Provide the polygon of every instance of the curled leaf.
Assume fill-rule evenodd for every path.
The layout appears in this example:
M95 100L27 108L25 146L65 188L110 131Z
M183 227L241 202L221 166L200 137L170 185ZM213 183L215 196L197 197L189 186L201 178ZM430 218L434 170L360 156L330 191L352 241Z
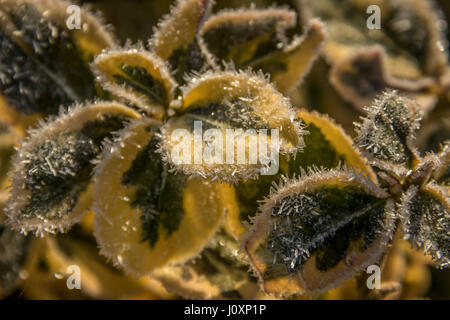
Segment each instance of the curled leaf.
M291 181L282 180L278 190L274 190L261 206L243 245L259 278L266 293L287 296L294 294L315 294L323 292L350 278L356 273L379 260L392 237L394 226L393 203L382 190L366 178L350 171L332 170L327 172L319 171Z
M379 94L389 88L393 88L401 90L405 92L416 92L430 88L433 84L432 78L424 78L417 81L410 81L406 79L395 78L391 75L389 70L386 65L386 54L384 49L379 46L375 46L365 49L361 49L347 57L334 64L330 73L330 81L336 88L343 98L359 108L369 105Z
M101 80L103 87L116 95L137 106L143 110L157 115L161 115L169 105L170 101L174 98L174 89L176 85L170 74L165 62L156 55L141 48L131 48L120 50L114 49L103 53L97 56L93 64L95 70L97 75Z
M425 254L430 254L440 268L447 268L450 266L450 207L449 193L448 189L430 184L419 189L418 187L412 187L402 196L400 208L403 230L406 239L410 241L413 247L425 249Z
M269 9L260 9L240 10L234 11L228 10L215 14L205 22L200 31L200 36L203 38L208 49L213 55L221 61L232 62L239 68L247 67L257 60L265 57L271 54L287 44L287 39L285 33L286 29L294 27L296 23L296 16L295 12L284 9L273 8Z
M207 50L205 50L201 42L197 41L197 37L199 29L205 18L209 14L211 0L177 0L176 4L171 8L171 13L164 18L158 25L150 42L150 46L153 52L169 63L174 73L175 80L179 83L184 83L184 77L185 73L204 71L208 66L215 65Z
M170 119L163 127L161 151L166 159L174 168L187 174L210 179L218 179L235 182L241 179L252 178L260 174L277 174L278 153L291 154L298 152L303 145L302 131L299 123L294 120L294 114L289 101L261 76L240 72L227 71L203 74L201 78L193 78L183 92L183 104L177 111L181 116Z
M116 103L104 102L86 106L77 106L71 111L48 123L42 123L40 128L31 131L31 135L20 147L12 162L12 189L7 212L13 227L25 233L31 231L40 234L47 232L52 233L65 230L78 221L91 204L91 177L94 166L93 162L100 154L103 141L112 136L112 132L122 129L130 118L140 118L139 114L128 108Z
M319 20L312 20L308 26L303 36L296 38L288 45L281 50L269 56L254 62L251 66L254 70L261 70L271 75L271 79L276 85L278 89L284 94L290 94L300 83L312 67L312 65L318 57L327 37L324 25Z
M204 182L197 179L188 180L184 175L171 173L161 160L157 150L159 139L155 132L161 124L149 118L135 123L120 133L115 143L110 145L105 156L96 173L96 183L94 189L95 201L93 209L96 213L94 232L101 249L101 253L129 273L140 275L147 274L161 267L183 262L196 256L207 245L222 223L224 214L227 210L226 196L227 188L217 183Z
M363 105L363 99L371 99L363 94L377 95L382 93L386 80L388 85L400 90L404 88L409 90L415 90L414 95L419 95L426 108L431 108L436 97L436 90L442 90L440 79L444 75L448 59L448 43L444 33L446 22L442 14L430 0L381 0L376 2L369 0L347 0L344 5L340 0L307 0L302 2L304 16L308 18L320 18L326 26L329 34L329 38L324 48L323 53L330 65L340 69L340 74L349 77L344 81L332 76L333 83L341 94L343 98L349 101L359 110ZM374 57L369 69L377 72L363 71L367 66L348 65L355 53L361 50L369 50L374 46L381 46L384 51L382 62L390 72L383 77L378 73L382 70ZM380 12L367 12L374 6L378 7ZM357 90L345 84L351 82L356 86ZM368 56L359 58L355 62L363 60Z
M233 63L236 67L241 68L251 67L255 70L260 70L271 75L271 79L283 94L288 94L296 87L306 74L317 57L326 37L325 29L322 23L316 20L310 22L304 36L293 39L290 43L286 35L286 30L295 26L296 22L296 13L285 9L273 8L269 9L256 9L220 12L206 21L201 30L200 36L205 42L207 48L220 60Z
M413 168L417 161L418 155L413 143L416 132L420 126L421 114L419 106L412 101L408 99L398 95L396 91L387 91L376 99L374 105L365 109L367 114L362 123L356 124L356 129L358 133L357 142L364 152L374 164L385 170L392 171L398 175L404 175L408 170L408 168Z
M324 52L328 59L332 63L338 62L341 58L348 57L355 49L380 44L386 48L388 55L387 64L394 77L413 80L418 80L422 77L428 75L436 77L443 73L448 58L445 46L444 34L439 26L443 19L439 14L430 1L414 0L382 0L374 3L369 0L349 0L343 6L341 1L335 0L324 0L319 2L312 0L306 0L303 8L308 16L322 18L326 23L330 36ZM367 28L368 15L366 11L369 6L375 4L380 7L381 15L381 29Z

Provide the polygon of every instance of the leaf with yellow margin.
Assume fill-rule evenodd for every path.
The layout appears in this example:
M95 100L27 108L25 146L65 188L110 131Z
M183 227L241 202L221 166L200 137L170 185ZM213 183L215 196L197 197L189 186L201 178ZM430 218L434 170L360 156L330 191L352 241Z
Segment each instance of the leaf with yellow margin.
M189 175L234 182L258 176L265 169L269 170L278 152L294 154L302 149L303 143L301 124L294 120L295 113L288 99L280 93L260 74L253 74L249 72L223 71L225 72L208 72L197 78L192 78L183 90L182 105L176 110L179 116L171 119L162 127L162 151L166 161L177 170Z
M114 102L101 102L93 104L75 106L68 113L64 113L55 119L51 119L46 123L42 122L39 128L30 131L30 136L23 142L12 160L12 189L6 212L13 227L23 232L34 232L39 235L65 231L74 224L80 221L81 217L88 211L91 204L92 175L95 166L92 162L99 156L105 139L111 138L113 132L124 128L128 120L141 117L138 113L127 107Z
M171 173L161 160L157 149L159 142L156 132L160 125L156 120L147 119L134 123L120 134L115 143L106 148L106 154L95 175L96 183L94 188L95 200L93 209L96 213L94 231L95 236L101 248L101 253L127 272L139 275L149 274L156 269L174 264L182 263L198 255L209 242L221 225L228 206L225 201L229 188L219 183L213 183L195 179L187 179L184 175Z
M155 116L163 117L162 116L174 97L174 90L176 85L165 62L158 56L139 47L134 48L120 49L114 49L104 52L96 57L93 63L93 68L103 87L117 96L131 103Z
M7 119L15 125L25 128L41 117L58 114L60 107L66 107L75 102L81 103L87 99L93 99L101 93L95 81L89 66L95 55L105 48L114 45L114 41L110 33L101 23L97 17L78 7L83 24L77 29L69 29L66 23L67 17L67 9L72 3L60 0L4 0L0 9L0 37L1 41L0 64L5 66L0 73L0 109Z
M387 194L365 177L352 171L335 169L330 171L313 171L296 179L282 181L277 189L273 189L271 193L260 206L259 213L252 222L252 226L242 244L260 280L263 290L267 293L279 296L290 296L294 294L320 294L338 285L379 260L391 240L394 228L394 203L387 198Z
M205 18L209 14L211 2L210 0L177 0L176 4L171 9L170 14L164 17L155 30L153 37L150 39L149 44L151 51L162 58L163 60L168 61L171 68L174 72L174 78L179 84L184 84L184 76L186 73L203 71L210 66L214 66L214 62L208 51L204 47L201 42L197 41L197 37L199 29Z

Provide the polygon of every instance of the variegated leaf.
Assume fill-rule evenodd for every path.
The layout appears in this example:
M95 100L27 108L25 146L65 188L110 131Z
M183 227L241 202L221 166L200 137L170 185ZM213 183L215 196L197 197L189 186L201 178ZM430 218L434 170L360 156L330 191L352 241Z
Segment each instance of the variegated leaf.
M334 168L340 165L344 165L353 168L360 173L369 177L376 184L377 178L375 174L365 158L361 154L361 153L355 146L352 139L345 132L342 127L329 117L312 111L301 110L297 112L297 119L302 121L305 124L308 134L304 136L305 142L304 152L297 154L295 158L288 158L284 161L288 163L289 169L283 169L283 163L281 166L284 174L290 176L301 173L301 171L314 166L328 168Z
M292 42L281 50L274 53L266 57L252 63L251 67L256 70L261 70L271 75L271 79L276 85L278 89L284 94L289 94L298 86L309 71L315 61L318 57L321 49L327 37L324 24L317 20L312 20L308 26L303 36L295 38Z
M165 62L158 56L145 50L139 46L135 48L121 49L112 49L97 56L93 64L94 69L101 82L102 86L113 93L117 96L151 114L152 116L161 118L174 97L174 90L176 85Z
M303 146L302 130L299 123L293 119L295 115L289 100L280 93L262 76L243 72L226 71L224 72L211 72L192 79L183 91L182 105L176 110L180 116L171 119L162 127L162 142L161 151L168 162L177 170L190 175L235 182L242 179L253 178L274 169L275 173L279 154L296 154Z
M111 26L105 24L99 12L91 13L86 6L81 8L80 13L80 28L69 26L71 21L69 18L69 12L74 12L68 8L74 4L70 1L66 0L20 0L16 2L34 5L40 13L41 11L43 16L65 28L80 49L80 55L85 62L92 62L95 56L100 53L103 49L114 46L116 42L114 35L111 31Z
M220 227L228 205L225 201L229 187L216 183L210 183L195 179L188 180L184 175L169 172L167 165L161 161L160 155L157 151L159 139L155 132L161 124L149 118L135 123L120 133L115 142L106 149L106 154L95 175L96 183L94 189L95 201L93 209L96 213L94 232L101 249L101 253L127 272L139 275L147 274L158 268L177 263L181 263L198 255L207 244Z
M12 175L12 190L8 205L7 213L14 228L26 232L33 231L37 234L48 232L64 231L77 222L91 205L91 177L94 166L93 161L99 156L104 140L113 136L112 132L122 129L126 124L127 120L141 117L135 111L117 103L103 102L91 105L75 107L67 113L48 123L42 123L39 129L32 130L29 138L23 142L13 160Z
M231 62L238 68L244 68L250 65L256 60L260 59L272 54L287 45L287 38L285 34L286 29L294 27L297 19L295 12L289 10L278 8L270 8L272 9L229 10L225 10L214 15L205 22L200 31L200 37L202 37L209 51L220 61Z
M97 93L93 75L89 68L89 61L105 47L113 44L113 39L101 24L97 18L85 11L80 14L83 20L83 30L69 30L66 24L66 9L71 3L59 0L42 0L38 1L24 0L2 0L0 11L0 109L8 121L25 127L35 121L40 117L58 113L60 107L69 105L75 101L79 102L96 97Z
M415 94L415 92L420 92L425 90L433 85L433 81L430 77L414 81L393 77L386 65L386 51L380 46L375 46L358 50L356 52L334 64L330 73L330 81L343 98L351 103L358 108L361 109L368 105L382 92L389 88L395 88L416 98L424 111L428 111L432 109L436 103L435 99L431 99L429 104L420 94Z
M423 248L426 254L430 254L440 268L448 268L450 265L450 194L448 189L431 184L420 188L413 186L402 196L400 208L400 213L402 220L403 232L412 245L417 248Z
M149 44L152 51L166 61L168 61L171 68L174 72L174 78L179 84L184 84L184 77L186 73L205 71L209 67L214 66L213 60L209 53L204 47L201 42L197 41L198 32L201 25L209 13L211 2L210 0L177 0L170 13L159 23Z
M252 217L257 213L258 205L258 201L269 195L272 185L280 180L282 174L288 176L299 175L304 171L313 166L332 169L342 164L354 168L359 172L369 177L373 182L377 181L376 175L357 149L355 148L351 139L340 126L335 123L331 118L314 112L310 112L303 110L297 112L297 120L301 121L305 124L308 134L304 136L305 146L304 151L293 156L281 156L280 161L280 173L274 176L261 176L255 181L243 181L236 186L236 206L238 207L237 214L233 211L229 216L235 223L229 223L234 226L233 230L238 234L242 234L245 230L236 221L245 221Z
M273 190L261 207L243 244L246 251L266 293L287 296L294 294L317 294L334 287L380 259L393 235L394 227L393 202L387 198L387 194L366 178L351 171L332 170L315 172L291 181L283 181L277 190Z
M418 161L418 154L413 144L416 132L419 128L422 114L418 105L409 99L401 96L395 91L387 91L377 98L372 106L366 108L367 117L363 118L363 122L356 124L356 129L358 133L357 141L360 147L369 158L373 164L382 169L390 172L400 177L404 176L408 171L416 166Z
M332 63L338 62L341 58L347 57L357 49L378 44L382 44L388 52L388 67L394 77L412 80L419 80L426 75L437 76L443 73L447 59L447 49L445 45L444 35L439 25L442 18L434 8L430 1L414 0L382 0L375 3L370 0L346 0L344 6L340 0L324 0L319 2L314 0L305 0L303 9L307 11L306 15L324 19L329 31L330 37L324 51L328 59ZM381 15L381 29L370 29L366 27L368 18L367 8L375 4L380 7Z
M322 19L326 25L329 33L329 39L323 51L329 63L333 65L345 63L341 67L350 67L342 59L348 60L357 51L379 45L385 49L386 53L383 63L389 71L386 80L397 89L415 90L417 88L426 88L426 97L421 97L427 108L434 106L429 100L436 100L435 89L440 86L440 77L444 74L448 58L448 44L441 25L446 23L443 16L429 0L382 0L374 2L370 0L348 0L343 2L339 0L325 0L321 1L307 0L302 2L303 6L302 11L306 17L314 17ZM366 89L372 91L376 95L381 94L384 89L377 74L358 72L356 67L351 75L358 88L369 83L374 86ZM364 96L354 97L354 89L347 91L348 87L334 79L333 84L337 84L338 91L342 93L344 98L351 101L358 108L362 108L361 101ZM378 12L366 10L372 9L375 4L379 9L380 27L369 27ZM417 95L425 92L416 91ZM376 68L375 63L371 68ZM395 86L400 83L400 87Z
M205 42L208 49L221 61L230 62L239 68L251 67L256 70L261 70L271 75L271 79L282 93L288 94L296 87L306 74L317 57L326 37L324 26L317 20L311 21L303 37L294 38L290 43L285 33L287 29L293 28L296 24L296 14L290 10L274 8L270 9L257 9L233 11L224 11L215 15L205 22L202 28L200 36Z
M62 295L66 294L65 299L71 299L69 291L80 291L82 295L94 299L132 299L139 296L143 296L149 299L154 299L175 298L167 294L164 289L155 285L151 288L146 287L144 283L133 277L120 272L111 265L107 263L106 259L98 254L98 250L95 240L91 235L88 236L78 231L80 230L74 227L68 234L60 235L54 238L47 237L45 240L45 251L43 257L46 265L49 270L45 273L49 279L46 287L40 289L45 292L40 295L52 294L52 291L62 291ZM74 271L73 266L78 266L80 274L80 290L67 290L67 283L70 283L70 277ZM33 281L27 285L26 294L38 288L28 288L36 285ZM57 290L58 286L65 287L66 290ZM33 280L40 277L35 274ZM39 270L34 271L39 273Z

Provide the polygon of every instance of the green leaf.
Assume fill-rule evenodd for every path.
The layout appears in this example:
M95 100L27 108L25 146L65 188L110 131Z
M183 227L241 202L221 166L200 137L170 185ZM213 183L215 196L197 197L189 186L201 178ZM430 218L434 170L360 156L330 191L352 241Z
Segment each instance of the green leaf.
M95 202L92 209L96 212L94 232L102 253L127 272L139 275L143 275L168 265L181 263L198 255L209 242L221 225L225 212L229 211L226 201L229 186L206 182L196 179L188 179L183 175L170 172L157 151L159 143L157 130L161 124L153 119L146 119L132 124L118 135L114 143L107 147L102 161L96 171L94 191Z
M147 51L142 48L141 47L116 50L118 49L109 50L97 56L93 64L95 72L100 79L102 86L119 97L156 117L162 117L166 109L174 97L174 90L176 85L165 62L160 58L154 54Z
M58 0L38 1L20 1L4 0L0 11L2 18L0 22L0 92L5 101L0 103L3 112L14 120L21 116L26 116L27 122L42 116L58 113L60 107L69 105L75 101L79 102L94 98L97 94L94 77L89 68L89 61L106 46L113 45L113 40L102 25L89 13L82 11L84 33L80 30L70 31L66 25L66 8L70 3Z
M402 221L403 232L412 245L417 248L423 248L426 254L430 254L440 268L448 268L450 265L450 201L448 189L431 184L421 188L412 187L402 196L400 208L400 213Z
M363 122L356 124L356 129L358 133L357 141L359 145L375 166L379 167L384 170L392 172L398 176L403 176L416 165L419 157L417 152L413 144L415 138L415 134L419 127L422 114L418 105L412 101L399 95L396 91L387 91L377 98L373 105L365 109L367 116L363 118Z
M25 233L31 231L41 235L46 232L53 233L66 230L80 219L83 214L89 209L91 202L91 178L94 167L92 161L99 157L104 140L112 137L112 133L123 128L128 119L141 117L135 111L117 103L104 102L85 106L77 106L67 113L47 123L42 123L39 129L32 130L29 138L23 142L13 160L12 175L12 189L7 212L13 227Z
M285 296L296 294L318 294L334 287L379 260L392 237L394 229L393 202L387 198L387 194L366 178L351 171L332 170L312 172L308 175L292 180L283 179L278 189L274 189L261 205L259 213L254 220L243 245L260 280L266 293Z
M352 139L345 132L342 127L329 117L313 111L301 110L297 112L297 120L301 120L309 134L304 136L305 143L305 147L303 152L296 155L295 158L291 157L287 157L281 161L288 163L286 168L281 164L284 175L291 176L301 174L301 171L313 166L327 168L331 169L343 165L353 168L359 172L369 177L373 182L377 182L376 176L366 159L362 156L360 151L355 147Z

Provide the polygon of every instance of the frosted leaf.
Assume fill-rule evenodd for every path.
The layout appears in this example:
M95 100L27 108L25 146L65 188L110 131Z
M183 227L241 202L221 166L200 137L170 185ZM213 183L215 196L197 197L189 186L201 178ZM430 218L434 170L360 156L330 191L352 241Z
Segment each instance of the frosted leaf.
M4 0L0 9L0 86L0 98L5 100L2 104L2 112L19 123L24 119L23 127L40 117L58 113L60 106L66 106L72 103L94 98L97 94L95 86L94 77L89 68L89 61L105 47L113 44L113 40L97 19L82 9L82 17L85 24L96 31L86 33L67 29L65 21L67 7L69 2L57 0L37 1L21 0L17 1Z
M450 187L450 141L447 141L444 145L438 156L438 160L437 165L434 172L433 173L433 178L440 184L445 186Z
M295 12L289 10L278 8L273 8L269 9L227 10L217 13L207 20L201 28L200 35L203 39L208 49L219 61L232 62L239 68L247 67L257 60L265 57L277 51L281 48L287 45L287 38L285 34L286 29L294 27L296 23L296 16Z
M93 67L103 87L113 93L117 96L147 112L161 117L174 97L174 90L176 85L165 62L157 56L147 51L140 47L135 48L119 49L112 49L97 56L93 64Z
M341 165L352 167L357 171L370 178L373 182L377 182L377 177L365 159L354 145L352 139L345 133L343 129L330 118L325 115L321 115L316 112L310 112L305 110L297 111L296 119L305 124L305 129L309 132L304 136L305 144L304 149L293 156L291 155L282 155L280 159L280 173L274 176L260 176L256 181L243 181L236 185L236 196L238 203L238 215L242 221L253 217L257 212L259 201L269 195L274 183L278 183L283 175L290 177L300 175L311 167L316 167L332 169Z
M171 9L170 14L166 16L158 23L158 27L154 30L154 34L149 43L152 51L163 59L168 62L174 73L175 80L180 84L184 84L184 77L186 73L205 71L209 67L215 65L209 53L203 46L201 41L197 41L197 36L201 25L209 13L211 1L207 0L177 0L175 5Z
M150 118L133 123L118 134L114 142L107 147L102 161L96 170L95 178L96 182L93 188L94 200L93 209L96 213L94 233L101 249L101 253L128 273L139 275L148 274L156 269L177 263L181 263L198 255L221 225L224 214L228 211L228 205L225 201L228 188L217 183L211 183L193 179L189 180L181 174L171 173L156 151L159 143L156 133L160 123Z
M192 78L183 90L182 106L176 110L181 116L170 119L162 128L161 151L165 159L173 168L186 174L214 180L218 179L233 182L258 176L261 171L269 167L275 168L279 153L284 154L296 154L303 146L303 133L300 123L294 120L295 115L289 100L280 93L262 76L244 72L224 71L226 72L211 72ZM262 144L265 149L259 148Z
M373 182L377 181L376 175L366 160L355 146L353 141L346 133L341 126L328 116L320 114L314 111L301 110L297 112L297 119L302 121L305 125L308 134L304 136L305 143L305 147L302 153L297 154L294 158L291 157L285 160L289 163L289 171L284 172L285 175L290 176L301 174L302 170L306 170L310 167L322 167L331 169L342 165L353 168L357 171L369 177Z
M284 94L290 94L294 89L298 87L301 82L310 70L313 64L319 56L321 50L326 41L327 35L325 26L318 20L312 20L307 26L304 36L294 38L289 45L267 57L254 62L250 66L256 70L260 70L271 75L271 80L275 83L278 90Z
M138 118L139 114L128 108L116 103L103 102L85 106L77 106L68 113L46 123L42 123L39 129L32 130L29 138L22 143L12 161L13 165L11 170L12 180L12 188L7 213L13 227L25 233L31 231L41 235L46 232L53 233L66 230L80 219L83 214L88 210L91 203L91 177L94 166L93 161L99 156L104 139L111 138L112 132L122 129L130 118Z
M260 280L266 293L285 296L296 294L318 294L338 285L369 265L378 261L392 238L394 227L394 205L384 192L369 180L351 171L333 170L329 171L316 171L294 180L284 180L260 206L260 212L255 218L243 245Z
M448 268L450 265L450 206L449 193L448 189L431 184L421 188L412 187L402 196L400 210L403 232L414 248L423 248L426 254L430 255L440 268Z
M361 123L356 124L356 128L358 135L356 139L360 147L369 158L374 165L386 170L393 171L397 174L404 174L408 168L413 168L418 157L417 152L413 145L416 131L420 128L421 113L417 104L406 98L398 95L396 91L387 91L377 98L372 106L365 108L367 115Z
M292 11L280 8L272 8L270 9L226 10L211 17L202 27L200 34L200 40L205 42L205 46L212 52L219 62L223 61L230 63L241 69L250 67L256 70L260 70L271 75L271 79L283 94L288 94L297 87L312 65L325 41L326 35L325 29L322 23L316 20L311 21L306 28L305 34L301 37L296 37L290 41L286 35L286 31L296 26L296 14Z

